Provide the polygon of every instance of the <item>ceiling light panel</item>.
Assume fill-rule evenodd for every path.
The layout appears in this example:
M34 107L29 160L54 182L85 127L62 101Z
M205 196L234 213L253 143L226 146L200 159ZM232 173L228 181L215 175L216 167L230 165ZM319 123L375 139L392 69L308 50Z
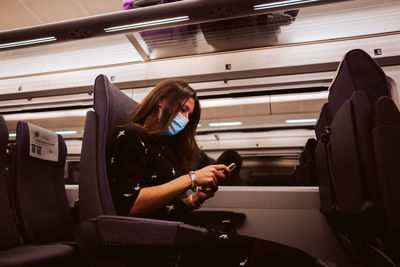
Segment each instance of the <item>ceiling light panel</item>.
M313 2L319 1L317 0L288 0L286 1L274 2L272 3L262 4L254 6L254 10L258 10L269 9L274 8L291 6L301 4Z
M48 42L55 41L57 40L53 35L52 37L48 37L35 39L28 40L16 42L6 43L0 44L0 49L23 46L28 45L43 43Z
M0 51L0 78L5 78L26 75L55 72L110 65L142 61L141 57L136 50L128 40L125 35L114 35L105 37L91 38L67 42L54 43L44 46L37 46L27 47L16 50L8 50Z
M176 17L164 19L150 21L125 25L113 27L105 28L104 31L108 33L109 32L123 31L133 29L131 30L138 29L153 26L168 24L179 22L188 21L190 17L186 16L179 16L181 17Z

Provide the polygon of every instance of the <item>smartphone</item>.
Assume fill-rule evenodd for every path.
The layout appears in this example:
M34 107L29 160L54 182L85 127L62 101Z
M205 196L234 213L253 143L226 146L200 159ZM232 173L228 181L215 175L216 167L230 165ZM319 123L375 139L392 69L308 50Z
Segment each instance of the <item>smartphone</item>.
M228 168L230 171L231 172L236 168L236 164L235 163L231 163L228 167Z

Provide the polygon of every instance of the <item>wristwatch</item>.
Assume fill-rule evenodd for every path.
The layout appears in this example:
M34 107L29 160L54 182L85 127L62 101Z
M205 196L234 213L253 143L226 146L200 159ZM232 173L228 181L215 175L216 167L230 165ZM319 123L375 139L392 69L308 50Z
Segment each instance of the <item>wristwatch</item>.
M191 180L191 189L193 192L197 191L197 185L196 176L194 171L189 171L189 173Z

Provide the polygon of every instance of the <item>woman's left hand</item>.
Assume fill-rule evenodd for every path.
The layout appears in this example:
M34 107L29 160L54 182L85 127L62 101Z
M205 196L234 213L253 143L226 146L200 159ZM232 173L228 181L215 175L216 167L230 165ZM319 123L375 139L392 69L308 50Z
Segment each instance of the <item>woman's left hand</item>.
M196 208L200 207L203 202L208 199L214 196L215 192L219 189L218 188L212 187L202 187L200 186L196 192L192 194L193 201L194 205Z

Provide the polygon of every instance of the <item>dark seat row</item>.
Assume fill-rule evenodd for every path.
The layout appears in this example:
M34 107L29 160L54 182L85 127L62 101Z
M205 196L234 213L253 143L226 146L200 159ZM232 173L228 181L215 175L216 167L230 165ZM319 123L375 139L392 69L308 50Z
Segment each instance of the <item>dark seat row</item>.
M4 119L0 115L0 250L0 266L68 266L77 264L77 259L75 247L71 241L74 239L74 226L64 187L63 175L66 156L66 146L62 136L53 133L54 143L58 145L58 153L54 154L55 162L41 159L30 156L30 152L37 152L43 156L42 150L32 151L35 145L30 136L29 124L22 122L18 122L17 129L16 143L13 147L14 154L11 166L6 166L6 152L8 141L8 130ZM10 188L9 193L5 188ZM64 243L69 240L69 244Z
M317 184L315 170L315 158L314 153L317 141L313 138L307 139L307 141L302 152L301 152L299 160L299 165L296 166L293 173L293 179L295 185L308 186L312 186Z
M339 238L348 250L355 263L361 266L396 266L400 264L398 247L400 230L400 197L397 191L400 190L400 114L391 97L389 83L385 74L372 58L365 52L359 49L350 51L346 54L340 66L336 77L330 88L328 102L323 107L316 128L316 136L318 140L315 150L315 164L320 193L321 209L328 221Z
M114 126L125 122L137 104L108 81L105 76L101 75L96 80L94 90L94 111L90 111L87 115L82 147L79 186L79 199L80 227L76 232L66 196L63 174L66 156L66 147L62 136L57 135L58 151L57 162L32 157L32 148L29 124L22 122L18 122L12 173L9 186L5 186L5 159L9 132L2 117L0 123L1 136L0 211L0 229L2 234L0 238L0 266L53 266L58 265L73 266L84 263L95 266L112 266L132 263L132 253L135 252L135 263L141 262L140 257L147 253L153 253L155 247L162 248L156 257L142 257L143 264L149 265L152 259L163 262L158 256L168 251L174 251L181 246L201 242L209 235L205 228L189 225L182 222L163 221L143 218L123 217L116 214L108 186L106 153L108 140ZM212 217L222 221L230 220L235 223L238 214L227 212L218 212ZM11 188L9 198L6 188ZM171 253L167 252L166 258L171 258ZM74 242L75 232L78 241ZM10 208L8 197L11 203Z

